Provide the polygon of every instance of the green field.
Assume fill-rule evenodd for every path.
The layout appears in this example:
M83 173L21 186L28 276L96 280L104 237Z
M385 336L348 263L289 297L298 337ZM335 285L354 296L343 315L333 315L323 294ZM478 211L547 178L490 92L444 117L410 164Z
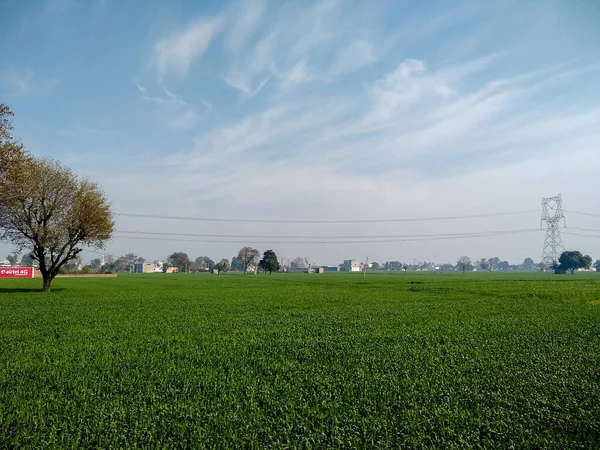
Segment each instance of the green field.
M470 275L340 274L310 275L153 275L121 276L115 279L56 279L50 296L35 292L42 280L0 280L0 448L54 447L305 448L441 447L446 448L587 448L600 446L600 274L567 276L474 274Z

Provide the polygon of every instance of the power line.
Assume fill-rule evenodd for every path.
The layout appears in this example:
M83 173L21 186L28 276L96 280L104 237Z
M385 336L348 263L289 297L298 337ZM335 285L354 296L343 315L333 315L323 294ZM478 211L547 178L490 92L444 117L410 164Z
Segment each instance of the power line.
M572 227L568 226L570 227L565 227L566 230L574 230L590 232L600 233L600 229L592 229L576 227Z
M171 232L119 230L115 231L116 233L142 235L173 236L210 238L235 238L258 239L333 239L337 240L342 239L381 239L404 238L424 238L437 237L466 236L488 234L502 234L508 232L513 232L540 231L536 227L535 229L515 230L501 230L474 232L440 233L438 234L405 234L383 235L358 235L342 236L294 235L281 235L277 236L269 235L248 235L226 234L183 233L175 233Z
M398 239L383 239L363 240L341 241L277 241L275 240L261 241L218 240L212 239L182 239L130 236L113 236L117 239L130 239L141 240L164 241L187 242L214 243L227 243L246 244L250 243L257 244L345 244L368 243L386 243L399 242L422 241L433 241L442 240L465 239L520 234L530 232L539 232L539 229L528 229L524 230L509 230L500 232L486 233L474 233L467 235L461 235L439 236Z
M519 211L496 213L477 214L469 215L416 218L377 219L339 220L287 220L265 219L224 218L189 217L143 214L121 213L114 213L115 216L155 219L186 220L189 221L222 222L255 223L299 224L336 224L359 223L387 223L410 222L435 221L468 219L526 214L536 212L536 210L527 210L525 211Z
M562 233L566 235L567 235L583 237L600 239L600 236L583 234L578 233L564 232Z
M594 213L582 212L567 210L562 210L565 212L572 214L582 215L586 216L595 217L600 217L600 214Z

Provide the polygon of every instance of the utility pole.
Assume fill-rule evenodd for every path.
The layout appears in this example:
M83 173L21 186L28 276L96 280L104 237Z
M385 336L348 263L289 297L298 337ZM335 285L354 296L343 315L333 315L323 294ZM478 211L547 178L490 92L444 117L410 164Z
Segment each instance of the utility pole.
M564 248L559 226L561 221L566 225L566 220L562 210L562 198L560 194L558 196L542 199L542 214L541 221L546 223L546 234L542 254L541 262L549 266L549 267L558 262L560 255Z
M369 257L367 256L365 263L363 275L365 278L366 274L366 273L368 266Z

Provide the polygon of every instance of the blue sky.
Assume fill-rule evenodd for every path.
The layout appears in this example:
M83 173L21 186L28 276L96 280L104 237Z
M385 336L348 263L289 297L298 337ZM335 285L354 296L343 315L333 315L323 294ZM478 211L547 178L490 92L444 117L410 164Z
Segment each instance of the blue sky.
M481 2L343 1L297 2L253 1L213 2L179 1L52 0L32 2L0 1L0 100L14 109L16 133L34 154L51 156L101 183L117 212L187 216L289 219L341 219L439 216L537 209L542 197L562 192L567 209L598 212L600 137L600 3L592 1L499 1ZM474 240L346 245L272 245L279 254L307 256L318 263L334 263L344 258L454 261L464 253L476 258L494 256L517 261L529 255L539 260L543 236L536 234ZM227 224L117 218L119 230L278 235L326 235L474 231L539 227L539 213L493 219L410 224L326 225ZM150 259L163 258L176 249L217 258L234 255L240 244L151 241L116 238L107 245L110 253L136 252ZM600 240L571 237L567 244L600 257ZM596 220L576 218L576 225L600 228Z

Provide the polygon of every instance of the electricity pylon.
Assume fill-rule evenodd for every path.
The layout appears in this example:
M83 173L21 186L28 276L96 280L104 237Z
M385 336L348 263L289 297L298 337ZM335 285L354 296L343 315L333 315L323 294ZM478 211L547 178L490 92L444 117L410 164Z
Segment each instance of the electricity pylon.
M562 198L560 194L558 196L542 199L542 214L541 221L546 223L546 235L543 248L541 261L549 266L557 262L564 248L559 226L562 219L566 225L565 217L562 210Z

